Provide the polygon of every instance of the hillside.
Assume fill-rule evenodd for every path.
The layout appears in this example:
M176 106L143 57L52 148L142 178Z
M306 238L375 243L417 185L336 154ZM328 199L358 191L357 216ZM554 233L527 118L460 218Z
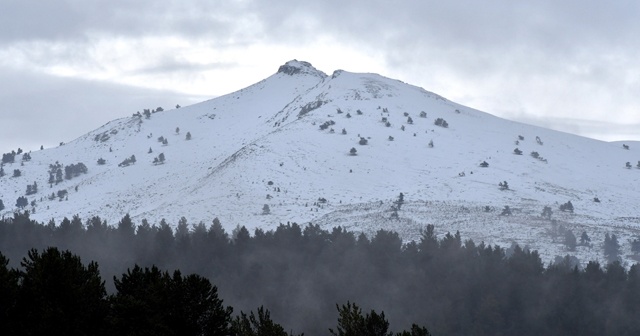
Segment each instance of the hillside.
M31 160L21 163L22 154L3 166L6 176L0 178L0 197L5 203L4 217L12 215L17 197L24 196L28 184L37 183L38 193L27 196L32 218L46 222L77 214L86 219L97 214L113 225L127 212L138 224L143 218L158 224L163 217L174 226L183 215L192 224L218 217L228 231L241 224L250 230L275 228L280 222L317 223L327 228L339 225L355 231L373 232L381 228L398 231L404 239L416 239L426 224L435 224L438 233L460 230L463 237L508 247L513 241L540 250L546 263L556 255L575 254L583 261L602 259L602 242L606 232L616 234L623 246L624 260L632 262L629 240L639 235L640 215L637 210L640 143L609 143L506 120L454 103L424 89L378 75L337 70L330 77L305 62L291 61L280 67L277 73L245 89L195 105L115 120L69 143L54 148L30 153ZM49 185L50 165L57 162L64 166L81 162L88 168L87 173ZM584 231L591 237L593 247L578 246L575 252L566 250L561 226L578 236ZM544 206L552 207L554 222L541 217ZM123 168L119 164L134 154L136 162ZM570 201L575 211L559 211L560 205ZM68 196L48 198L60 190L67 190ZM401 192L404 200L398 211L393 211ZM500 216L505 205L513 211L511 216ZM162 153L166 159L160 165L152 162ZM509 188L502 191L498 183L507 180ZM437 119L444 120L448 127L435 125ZM16 168L21 171L21 177L11 177ZM107 161L102 166L96 162L101 158ZM157 140L166 137L166 146ZM537 152L541 158L534 158L530 153ZM513 154L517 147L523 155Z

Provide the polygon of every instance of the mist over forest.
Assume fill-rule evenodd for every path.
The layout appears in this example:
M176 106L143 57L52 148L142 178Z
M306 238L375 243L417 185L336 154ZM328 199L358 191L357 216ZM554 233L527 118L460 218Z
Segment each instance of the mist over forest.
M640 335L640 268L636 264L628 268L615 261L605 266L593 261L581 269L569 256L551 265L544 265L537 252L514 246L507 249L462 239L460 233L448 233L439 239L433 225L427 226L420 240L404 243L396 232L381 230L369 237L336 227L326 231L315 225L281 224L274 230L249 232L244 226L227 233L218 220L192 225L182 218L174 231L169 223L133 223L128 215L114 225L96 217L83 220L77 216L60 222L38 223L30 219L27 212L0 220L0 251L8 260L6 269L23 270L29 262L28 250L43 251L49 246L78 255L85 266L93 260L111 300L111 310L120 291L117 284L137 270L154 268L170 275L177 269L182 275L197 274L215 286L223 305L233 307L233 316L257 312L260 306L268 309L271 318L288 331L310 335L329 335L329 328L336 330L338 308L354 302L366 313L382 313L393 331L410 330L417 325L425 327L434 335ZM182 281L182 276L170 281Z

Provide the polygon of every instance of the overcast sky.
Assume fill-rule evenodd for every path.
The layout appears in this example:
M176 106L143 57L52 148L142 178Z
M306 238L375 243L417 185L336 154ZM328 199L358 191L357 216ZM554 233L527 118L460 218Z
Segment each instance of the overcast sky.
M640 139L640 1L489 1L375 1L328 0L324 1L102 0L0 0L0 152L18 148L33 150L72 140L116 118L124 117L144 108L183 106L241 89L275 73L280 65L291 59L305 60L329 74L338 68L354 72L373 72L419 86L454 101L502 117L609 141Z

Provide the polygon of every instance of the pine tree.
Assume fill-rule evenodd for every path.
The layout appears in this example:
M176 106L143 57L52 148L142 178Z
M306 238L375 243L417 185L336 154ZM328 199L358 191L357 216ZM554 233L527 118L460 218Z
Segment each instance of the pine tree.
M568 211L573 212L574 210L573 203L572 205L571 201L569 201L566 203L561 205L560 208L561 211Z
M63 173L61 168L57 168L56 172L55 173L55 183L57 184L63 181Z
M356 336L365 335L365 319L359 307L354 303L347 302L347 304L342 306L336 306L339 313L338 324L335 331L333 329L329 329L330 334L334 336Z
M97 263L92 262L87 266L83 265L79 257L68 251L60 252L56 247L49 247L40 254L34 249L28 252L28 256L22 260L23 271L19 273L21 283L16 308L17 324L20 331L27 335L81 335L98 334L104 329L107 313L106 291L98 269Z
M577 243L577 240L575 236L571 230L566 230L565 233L564 239L564 243L567 247L569 251L575 251Z
M15 321L13 312L16 302L19 287L18 282L18 276L17 272L8 268L9 261L0 251L0 299L2 303L0 306L0 326L2 326L2 332L8 335L18 334L18 330L14 330L13 325ZM2 202L0 199L0 210L2 210Z
M65 197L66 197L68 193L66 189L61 189L63 190L58 190L57 195L57 196L61 202Z
M19 196L16 202L16 207L22 209L27 206L28 206L29 203L26 197L22 196Z
M133 223L129 214L127 213L119 222L117 228L117 232L124 238L128 239L132 238L135 234L135 228Z
M282 326L276 323L271 319L269 310L261 306L255 315L252 310L248 316L243 311L239 314L232 323L234 335L243 336L260 336L264 335L275 336L289 336L289 335Z
M504 207L501 213L501 216L505 216L512 215L512 212L509 206L504 206Z
M341 307L337 306L339 314L338 320L338 324L335 331L333 329L329 329L330 334L336 336L391 336L394 334L389 331L389 323L386 319L384 313L379 314L372 310L369 314L363 315L360 308L354 303L347 302L347 304Z
M12 153L5 153L2 155L2 159L1 163L14 163L15 161L15 155L16 155L15 151L10 152Z
M620 250L620 245L617 238L616 234L609 235L609 233L606 233L604 243L604 255L608 262L613 262L619 260Z
M419 326L415 324L412 324L412 328L408 331L404 331L400 333L397 334L397 336L431 336L431 335L427 329L427 328Z
M640 240L637 238L632 241L631 242L631 251L636 255L640 254Z
M132 269L128 270L120 279L114 279L117 294L112 298L112 313L114 317L114 334L162 335L231 335L231 315L232 309L223 307L222 300L218 298L217 289L208 280L197 275L182 276L180 272L176 271L171 275L167 272L162 272L156 267L142 269L137 265Z

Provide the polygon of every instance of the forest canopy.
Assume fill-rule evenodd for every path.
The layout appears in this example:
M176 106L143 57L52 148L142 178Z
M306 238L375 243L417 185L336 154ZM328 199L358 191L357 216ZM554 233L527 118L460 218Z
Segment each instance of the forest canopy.
M316 225L281 224L275 230L250 232L243 226L228 234L217 219L210 224L189 225L183 217L174 230L166 221L151 226L146 220L136 226L128 215L113 227L96 216L83 222L78 216L55 223L42 224L31 220L27 214L15 214L13 218L0 220L0 251L3 255L0 265L1 314L5 322L12 313L3 307L24 307L26 301L19 294L25 285L31 267L46 256L66 260L71 266L53 268L59 271L50 276L63 282L78 278L85 280L77 285L93 293L85 298L102 302L93 310L83 310L87 314L108 311L105 328L125 328L130 321L114 319L118 312L127 311L123 316L142 316L137 322L150 328L161 321L173 328L207 328L211 326L189 324L187 319L173 321L163 316L146 313L152 307L175 307L157 298L147 302L143 298L150 289L162 294L164 285L176 289L158 297L187 302L194 299L185 294L197 289L212 305L201 313L215 315L250 334L258 335L260 321L267 323L275 330L316 335L358 335L372 328L388 335L397 332L403 335L488 335L507 334L528 335L551 334L610 335L640 334L640 274L637 264L627 268L618 262L602 265L593 261L580 269L568 257L555 264L544 266L537 252L517 247L509 249L462 240L459 233L437 236L433 225L426 226L419 241L403 243L396 232L381 230L371 237L336 227L327 231ZM340 320L357 329L351 334ZM174 311L172 316L186 316L184 312ZM130 296L118 299L123 292Z

